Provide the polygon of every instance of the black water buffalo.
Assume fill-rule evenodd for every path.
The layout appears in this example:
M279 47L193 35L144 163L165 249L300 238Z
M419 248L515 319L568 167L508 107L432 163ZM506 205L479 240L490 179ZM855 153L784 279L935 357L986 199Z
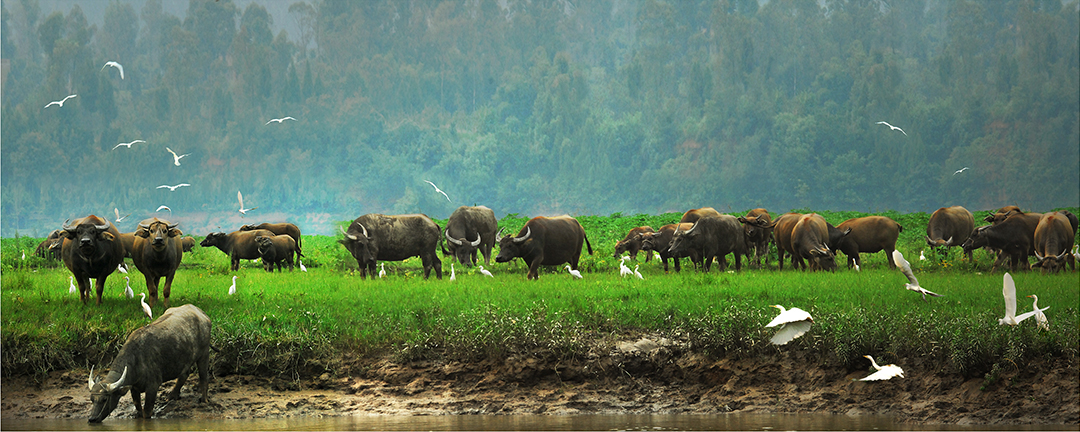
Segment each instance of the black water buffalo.
M846 234L836 243L830 243L833 250L840 250L848 256L848 268L862 265L859 253L871 253L885 251L886 260L891 267L895 267L892 257L892 253L895 249L899 234L903 230L902 226L890 218L882 216L868 216L859 218L848 219L837 226L837 230Z
M556 217L534 217L527 222L516 237L506 236L499 239L500 251L496 258L496 262L502 263L511 261L515 258L521 258L530 267L526 279L538 279L538 268L542 265L553 266L568 262L573 270L577 270L583 242L587 245L588 253L592 255L593 251L584 230L576 219L565 215Z
M1054 273L1064 267L1066 263L1075 271L1075 257L1070 253L1075 241L1075 232L1067 215L1062 211L1043 214L1034 234L1034 253L1039 261L1032 267L1041 267L1044 273L1049 272Z
M677 272L681 271L680 262L680 258L689 257L695 265L700 265L701 259L696 250L689 250L687 254L674 254L669 250L674 234L677 230L689 230L693 225L693 223L680 223L676 224L670 224L662 226L659 231L652 233L644 233L640 235L642 239L642 250L647 252L654 251L659 253L663 266L665 272L669 270L668 263L670 257L674 262L674 267Z
M485 265L490 265L491 252L496 240L496 236L498 228L494 213L490 208L483 206L460 206L449 216L444 233L447 243L448 251L444 251L444 255L450 255L456 258L461 265L470 266L477 264L477 253L478 249L483 255Z
M754 249L754 260L752 265L755 269L761 267L762 258L767 258L769 242L773 238L772 233L772 220L770 215L766 209L763 208L751 209L745 216L737 218L742 223L744 228L744 234L748 247L748 259L750 249Z
M200 242L200 246L205 247L215 246L224 253L230 257L232 270L238 270L240 260L245 259L252 260L261 258L258 251L258 246L254 239L257 236L274 236L273 231L261 230L243 231L235 231L228 234L221 232L210 233Z
M166 278L163 290L165 308L168 307L172 284L175 273L182 259L183 253L180 238L182 232L176 228L177 224L162 220L155 217L141 221L135 234L135 240L132 252L132 258L136 268L144 275L149 295L149 303L152 307L157 300L159 283L161 278Z
M636 255L642 248L643 237L642 234L651 234L655 232L654 229L648 226L642 226L631 229L624 239L616 243L615 250L613 257L618 258L625 252L629 252L630 259L636 260ZM646 253L645 262L649 262L652 254Z
M169 396L169 400L179 399L181 390L193 366L197 368L199 376L199 402L206 402L208 395L209 369L209 353L212 323L208 316L196 306L188 304L166 310L157 320L132 332L110 366L110 370L104 379L96 380L92 370L89 378L90 398L93 404L89 423L99 423L115 409L121 397L130 390L138 418L152 418L158 389L162 383L175 379L176 383ZM146 398L144 406L140 399L144 392Z
M187 253L188 252L192 252L193 248L196 243L194 238L191 236L186 236L181 239L182 248L183 252Z
M362 277L369 275L373 280L376 276L377 261L400 261L413 256L419 256L422 261L426 280L434 267L437 279L442 279L442 264L436 253L440 238L443 234L439 226L427 216L422 214L398 215L366 214L355 219L350 225L347 231L343 229L344 239L339 240L357 261Z
M276 235L288 235L293 238L296 244L296 249L298 252L302 250L301 232L298 226L291 223L283 222L281 223L274 223L248 224L240 227L239 231L267 230L272 232Z
M1028 256L1034 254L1034 231L1037 226L1030 226L1026 218L1016 217L1010 217L994 225L980 226L971 233L969 237L962 245L963 251L970 256L975 249L988 247L1000 250L1002 254L992 267L991 272L996 271L997 266L1007 257L1010 262L1010 267L1013 271L1029 269Z
M717 258L720 262L720 270L723 271L726 265L725 256L730 253L734 253L736 271L741 270L741 256L746 254L746 246L744 229L736 217L727 215L701 217L687 231L678 230L674 234L669 250L673 254L685 253L691 250L697 250L702 259L702 270L708 273L713 258Z
M703 207L705 208L691 209L684 213L679 222L682 223L693 223L704 217L713 216L718 216L722 215L718 211L711 207Z
M62 230L57 229L52 231L36 248L34 254L40 257L49 259L60 260L61 258L61 249L63 238L61 235Z
M275 264L279 273L282 269L282 263L287 264L290 271L294 270L294 254L299 261L300 255L299 250L294 239L288 235L283 234L274 236L255 236L255 242L257 243L259 253L266 271L273 272Z
M969 238L974 228L974 218L970 211L960 206L939 208L930 216L926 231L926 240L928 245L932 247L949 247L962 245ZM969 263L973 260L972 251L965 248Z
M809 263L809 270L827 270L832 271L836 269L834 252L828 247L829 231L825 219L816 213L801 215L792 228L790 242L793 258L801 267L801 260L806 259Z
M123 262L124 256L123 246L119 240L119 231L107 220L94 215L90 215L73 221L70 225L65 224L60 235L64 238L61 248L61 256L66 266L72 273L78 285L82 302L86 305L90 295L90 278L96 278L96 288L97 304L100 304L107 277Z

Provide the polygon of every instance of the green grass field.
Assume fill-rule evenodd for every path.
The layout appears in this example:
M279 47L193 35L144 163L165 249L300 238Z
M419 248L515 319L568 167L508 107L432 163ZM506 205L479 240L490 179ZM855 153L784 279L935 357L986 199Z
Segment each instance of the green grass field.
M174 283L171 305L196 304L214 320L214 366L218 373L235 372L299 377L333 370L344 355L391 355L400 360L433 359L469 360L527 352L562 358L583 357L594 343L641 333L656 333L688 342L691 349L712 355L753 356L778 349L767 342L773 331L762 327L778 312L771 305L798 306L815 316L812 331L779 350L812 350L845 365L853 365L865 354L889 353L885 358L932 357L964 376L993 376L995 369L1039 357L1074 363L1078 361L1080 282L1076 271L1047 276L1034 271L1015 274L1020 312L1032 309L1028 294L1037 294L1052 326L1047 333L1028 321L1017 327L999 326L996 320L1003 316L1002 272L988 273L992 256L979 250L975 265L961 260L959 249L935 254L922 241L928 214L886 214L905 226L898 248L909 258L923 287L945 295L924 303L917 294L903 289L904 275L888 266L883 252L864 257L862 272L849 271L842 266L835 274L776 270L774 254L767 269L703 273L686 269L665 274L656 260L646 264L638 257L645 280L619 277L612 247L630 228L641 225L659 226L677 220L680 215L580 217L596 254L582 257L583 280L572 279L562 268L544 268L538 281L526 281L523 262L490 265L494 280L456 265L457 281L449 281L450 258L444 258L444 279L423 280L419 258L387 264L387 279L360 279L355 261L332 236L304 236L306 272L265 273L257 263L245 262L236 273L229 271L227 257L215 248L198 248L186 256ZM68 294L70 273L61 264L29 255L41 239L17 238L2 241L0 300L3 374L43 376L48 371L107 364L131 331L149 322L142 314L137 300L123 299L124 279L118 272L109 278L102 305L82 305L77 294ZM527 219L509 216L499 223L514 233ZM136 293L146 292L142 276L132 267L131 284ZM833 224L863 213L822 213ZM236 296L226 295L234 274L239 276ZM929 260L917 260L924 248ZM155 316L164 310L160 304L154 308Z

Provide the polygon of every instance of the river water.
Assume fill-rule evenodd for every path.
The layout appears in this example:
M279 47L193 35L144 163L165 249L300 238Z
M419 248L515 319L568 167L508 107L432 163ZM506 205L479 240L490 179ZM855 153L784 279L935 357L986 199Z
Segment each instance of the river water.
M311 417L232 420L202 419L160 419L146 420L124 419L106 419L102 424L90 425L86 420L50 419L5 419L0 422L0 430L91 430L100 431L123 430L428 430L625 430L652 431L677 430L758 430L762 431L783 430L1046 430L1077 429L1066 425L1002 426L972 425L915 425L894 423L890 416L855 416L816 414L786 414L735 413L712 415L506 415L390 416Z

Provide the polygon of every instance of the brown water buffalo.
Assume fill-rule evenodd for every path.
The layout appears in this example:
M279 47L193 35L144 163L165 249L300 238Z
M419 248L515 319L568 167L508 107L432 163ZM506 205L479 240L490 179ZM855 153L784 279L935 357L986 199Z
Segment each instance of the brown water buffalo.
M135 234L135 240L132 252L132 258L135 265L144 276L149 294L148 302L152 307L158 299L158 288L161 277L165 277L165 283L163 288L164 306L168 307L172 283L177 269L182 259L183 253L180 238L182 232L176 228L177 224L162 220L155 217L141 221Z
M497 220L492 210L484 206L460 206L449 216L444 233L448 249L444 254L454 256L463 265L468 267L477 264L477 250L484 256L484 265L490 265L491 252L496 240L496 236L498 229Z
M90 278L96 278L96 288L97 304L101 304L102 295L107 277L115 271L124 258L123 246L119 240L119 231L107 220L93 214L64 225L60 234L63 238L61 249L61 256L66 266L72 273L78 285L82 302L86 304L90 296Z
M702 217L687 230L679 230L675 232L669 250L673 254L685 253L690 250L697 250L702 259L702 270L708 272L713 258L720 259L720 270L723 271L726 264L724 257L730 253L734 253L736 271L741 270L741 256L746 254L746 245L743 227L736 217L728 215Z
M834 252L828 246L829 234L826 219L815 213L800 216L792 229L790 241L793 258L797 260L806 259L809 263L809 270L827 270L832 271L836 269Z
M132 257L132 251L134 250L135 236L136 232L130 232L128 233L120 233L120 241L123 245L124 249L125 257Z
M221 232L210 233L200 242L200 246L205 247L215 246L229 257L231 262L231 270L235 271L239 269L239 263L241 259L253 260L261 257L258 251L258 246L254 239L257 236L272 236L277 235L270 231L260 229L251 231L235 231L228 234Z
M744 230L744 234L748 247L748 251L753 248L754 254L753 268L760 268L762 259L767 257L770 241L773 237L772 232L772 219L766 209L763 208L751 209L745 216L737 218L743 224Z
M158 389L162 383L176 379L176 384L168 396L170 401L177 400L193 366L197 369L199 377L199 402L207 402L209 378L209 356L212 323L208 316L196 306L188 304L166 310L157 320L132 332L111 364L109 373L102 379L95 379L92 369L89 378L90 398L93 405L89 419L89 423L100 423L116 408L121 397L130 392L136 411L135 418L149 418L153 416ZM146 397L144 406L140 398L144 392Z
M703 207L705 208L691 209L684 213L679 222L682 223L693 223L703 217L712 216L718 216L722 215L718 211L711 207Z
M1042 268L1043 273L1049 272L1055 273L1067 264L1075 271L1075 258L1070 252L1075 242L1075 232L1067 215L1063 211L1043 214L1034 234L1034 253L1039 261L1032 266Z
M1034 254L1034 231L1036 227L1030 227L1025 218L1015 217L1010 217L997 224L981 226L974 230L962 246L964 252L970 255L977 248L988 247L1000 250L1002 255L994 264L991 269L992 273L1003 262L1003 258L1008 258L1010 262L1010 267L1013 271L1029 269L1028 256Z
M1013 205L1003 207L997 211L989 214L983 219L987 222L989 222L992 224L1003 221L1006 218L1013 213L1023 213L1020 207Z
M616 242L615 251L613 257L618 258L624 253L629 252L630 259L635 260L638 253L642 249L643 234L651 234L655 232L653 228L648 226L640 226L630 230L623 240ZM645 262L649 262L652 254L646 253Z
M428 279L433 268L438 279L442 278L442 264L436 253L439 241L443 234L441 228L427 216L422 214L398 215L366 214L355 219L350 225L347 231L343 229L344 239L339 241L357 261L362 279L366 274L375 279L377 261L400 261L413 256L419 256L422 261L425 279Z
M291 272L294 268L294 254L298 262L301 255L294 239L290 236L286 234L272 236L255 236L255 242L257 243L260 256L263 262L264 269L269 272L273 272L275 265L279 272L282 271L282 263L286 264Z
M183 252L187 253L188 252L192 252L193 248L196 243L195 239L191 236L186 236L181 239L182 248Z
M270 231L277 235L288 235L293 238L296 243L296 247L297 251L302 250L301 231L295 224L284 222L280 223L262 223L257 225L251 224L243 225L238 231L249 231L261 229Z
M652 233L645 233L641 234L642 242L642 250L647 252L654 251L659 253L665 273L669 270L668 263L670 257L674 262L674 267L677 272L681 271L680 262L680 258L689 257L695 265L699 265L701 259L695 250L690 250L688 254L674 254L669 250L674 234L677 230L689 230L693 225L693 223L680 223L676 224L670 224L662 226L659 231Z
M497 263L509 262L515 258L521 258L530 267L526 278L533 280L538 279L538 270L541 265L551 266L568 263L573 270L577 270L581 252L582 243L586 244L589 255L594 254L585 232L577 220L565 215L556 217L535 217L529 220L515 237L505 236L499 239L500 251L496 258Z
M795 226L803 215L799 213L786 213L776 218L772 223L773 236L778 252L778 262L779 270L782 270L785 254L790 255L792 260L792 266L797 269L803 267L803 261L797 255L792 247L791 236Z
M962 245L969 238L974 228L974 218L970 211L960 206L939 208L930 216L926 231L926 240L928 245L932 247L949 247ZM965 249L969 263L973 261L972 251Z
M836 227L841 232L847 232L833 249L843 251L848 257L848 268L862 265L859 253L871 253L884 251L886 255L886 260L890 267L895 267L892 256L899 234L903 230L902 226L890 218L882 216L870 216L846 220Z
M40 243L35 250L34 254L40 257L49 259L60 260L61 258L61 249L63 238L61 235L62 230L57 229L52 231L47 238Z

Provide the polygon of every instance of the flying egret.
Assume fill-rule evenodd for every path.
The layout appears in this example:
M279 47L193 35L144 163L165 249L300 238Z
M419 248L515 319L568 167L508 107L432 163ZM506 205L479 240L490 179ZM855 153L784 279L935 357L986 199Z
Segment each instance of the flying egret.
M863 356L869 359L876 372L864 378L860 379L860 381L867 381L888 380L897 376L904 378L903 372L902 368L893 364L883 366L879 366L870 355Z
M452 281L456 280L456 276L453 263L451 263L451 270L450 281Z
M234 275L232 278L232 284L229 289L228 291L228 295L233 296L236 292L236 281L238 277Z
M1003 277L1003 295L1005 303L1005 317L998 320L1000 325L1017 325L1024 320L1035 315L1040 310L1036 310L1019 315L1015 315L1017 305L1016 300L1015 285L1012 277L1009 273L1005 273Z
M449 198L446 193L439 188L433 183L429 181L425 180L423 180L432 186L436 191L437 192L442 194L449 201L447 202L452 202Z
M633 274L638 278L642 280L644 279L642 274L638 270L640 265L638 264L636 264L634 269L633 270Z
M385 263L380 263L380 267L379 278L383 278L386 276L385 267Z
M176 166L180 166L180 159L190 155L190 153L181 155L178 155L173 151L170 148L166 147L166 150L170 153L171 153L174 159L174 165Z
M954 176L963 172L969 169L969 167L966 167L966 166L962 168L955 171L953 175L955 175Z
M56 105L62 107L65 102L69 99L73 98L78 96L76 94L72 94L68 96L67 96L61 100L57 101L53 101L47 104L44 108L48 108L49 106Z
M906 136L907 134L900 128L892 125L884 121L880 121L875 124L880 124L885 125L891 128L891 130L897 130L901 132Z
M809 330L813 322L813 320L810 314L796 307L786 310L782 305L770 305L780 310L780 314L767 324L765 328L780 326L780 328L770 340L773 344L780 345L786 344L792 340L801 336Z
M285 116L287 117L273 119L269 120L265 125L269 125L271 123L276 123L280 124L284 121L287 120L291 120L296 121L296 119L290 116Z
M124 294L127 299L133 299L134 295L132 288L130 286L130 278L127 276L124 277L126 286Z
M117 268L121 273L126 274L128 273L127 269L125 268L123 263L119 264L118 263L118 268Z
M162 205L158 207L156 211L167 210L171 213L171 208L167 207L169 206Z
M78 291L77 287L76 286L73 282L73 276L69 276L69 293L77 293Z
M922 288L912 272L910 265L899 250L893 250L893 261L907 278L910 281L904 285L906 289L920 293L924 301L927 301L926 296L928 295L936 297L940 297L941 295Z
M244 208L243 199L241 192L238 189L238 196L237 194L239 205L239 210L238 210L242 215L246 215L247 212L250 211L254 210L258 208L257 206L252 208Z
M493 276L491 272L483 268L483 266L478 266L480 272L484 275L493 278Z
M121 79L124 79L124 73L123 66L119 63L115 61L109 61L105 63L101 69L102 71L106 67L110 67L110 66L115 68L118 69Z
M1037 303L1038 299L1037 295L1032 295L1026 296L1033 299L1033 311L1036 322L1039 328L1049 331L1049 325L1048 320L1043 312L1050 307L1048 306L1039 310Z
M304 266L300 260L298 260L298 263L301 271L303 272L307 272L307 268Z
M115 222L119 223L120 222L127 217L131 215L131 213L128 214L123 217L120 217L119 213L118 208L114 208L114 212L116 216L116 218Z
M123 146L129 149L131 148L131 146L137 143L146 143L144 142L146 141L137 139L127 143L120 143L113 147L112 150L114 150L118 148L119 147Z
M580 272L581 271L571 269L571 267L568 263L565 267L570 274L574 277L580 279L584 278L583 277Z
M145 315L152 319L152 312L151 307L144 301L146 293L140 293L140 301L142 309Z
M191 186L190 184L185 183L181 183L174 186L165 185L161 185L156 188L157 189L167 188L171 191L170 192L174 191L178 188L182 187Z

